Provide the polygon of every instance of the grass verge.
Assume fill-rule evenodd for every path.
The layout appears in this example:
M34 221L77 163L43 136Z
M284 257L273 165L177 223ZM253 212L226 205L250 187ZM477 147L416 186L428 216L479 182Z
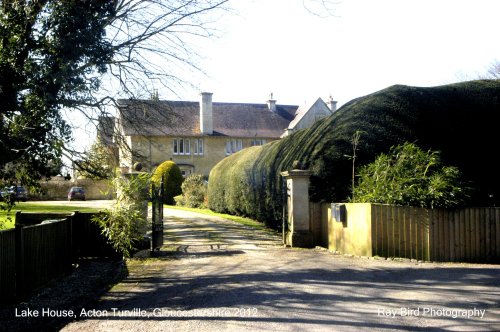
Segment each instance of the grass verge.
M0 230L3 224L3 229L7 229L15 227L15 215L16 211L28 212L33 213L47 213L51 212L60 213L70 213L77 210L81 212L95 212L99 211L99 209L87 207L64 205L57 205L57 202L53 205L43 205L30 202L19 202L10 210L12 211L0 210Z
M217 213L209 209L203 209L183 207L177 206L166 205L164 206L173 209L188 211L200 213L207 215L214 216L234 221L240 224L254 228L260 230L275 232L270 229L266 227L264 223L248 218L244 217L225 214Z

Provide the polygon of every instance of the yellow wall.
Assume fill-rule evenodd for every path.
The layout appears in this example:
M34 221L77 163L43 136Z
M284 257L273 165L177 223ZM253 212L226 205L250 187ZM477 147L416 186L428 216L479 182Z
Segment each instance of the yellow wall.
M372 256L371 223L371 204L367 203L346 203L347 217L347 223L342 223L331 218L331 204L324 204L323 211L327 211L328 227L328 250L337 251L344 254L350 254L362 256Z
M79 179L73 181L57 180L53 179L53 180L39 182L43 191L43 194L36 194L30 193L30 199L55 200L67 200L68 193L71 187L83 187L85 191L86 200L92 200L113 199L114 195L115 194L110 182L105 180Z
M134 163L139 161L143 163L146 171L148 171L149 165L155 166L167 160L172 160L183 169L189 168L188 165L193 165L192 173L202 174L208 177L211 169L220 161L226 157L226 141L232 138L226 137L200 136L196 137L171 137L161 136L149 137L131 136L129 142L132 150L141 154L144 158L128 158L121 160L121 164L126 164L126 166L131 168ZM191 149L191 154L187 155L173 155L173 138L185 138L190 139ZM204 151L203 155L196 155L193 153L194 147L193 140L199 138L203 138L204 142ZM243 144L243 148L251 147L252 138L240 138ZM263 138L268 142L275 140L274 138Z

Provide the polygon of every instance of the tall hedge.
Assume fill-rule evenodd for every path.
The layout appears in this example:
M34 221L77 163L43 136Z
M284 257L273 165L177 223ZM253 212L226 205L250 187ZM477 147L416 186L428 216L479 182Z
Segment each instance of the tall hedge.
M157 167L152 176L151 180L153 184L157 187L159 187L162 180L164 184L164 192L163 190L164 203L171 205L175 204L174 197L181 194L182 192L181 186L183 181L184 180L180 169L176 163L172 161L165 161Z
M356 131L361 131L356 160L356 167L372 162L378 154L389 152L390 147L412 141L422 149L440 151L443 163L457 166L474 189L468 204L487 205L500 203L500 176L496 162L496 147L499 142L497 131L500 123L500 80L481 80L427 88L396 85L364 97L355 99L346 104L331 116L314 124L311 128L300 131L288 137L262 146L244 150L226 158L217 165L210 174L208 191L210 208L217 211L247 215L275 226L280 224L283 200L281 171L290 169L293 161L298 160L313 173L310 190L311 200L338 202L347 200L350 195L352 172L352 138Z

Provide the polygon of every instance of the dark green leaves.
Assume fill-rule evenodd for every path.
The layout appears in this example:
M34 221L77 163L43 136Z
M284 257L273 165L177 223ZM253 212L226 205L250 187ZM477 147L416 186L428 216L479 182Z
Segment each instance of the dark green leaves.
M391 148L389 154L382 154L377 157L374 162L363 167L359 172L359 183L354 189L353 202L366 202L427 207L434 208L441 207L446 208L459 206L464 203L467 196L467 189L461 181L461 176L458 168L442 164L438 153L434 151L423 151L413 143L407 143Z

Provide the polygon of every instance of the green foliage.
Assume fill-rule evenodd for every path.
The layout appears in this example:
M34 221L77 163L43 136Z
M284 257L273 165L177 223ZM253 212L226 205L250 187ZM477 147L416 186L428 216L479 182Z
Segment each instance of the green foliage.
M117 198L115 203L112 208L94 217L93 221L98 223L101 227L103 232L115 249L126 257L130 256L135 244L142 240L142 238L146 232L147 222L147 209L148 191L150 179L148 173L138 173L140 174L129 177L116 176L113 180L113 184L117 192Z
M158 188L163 179L164 189L163 195L165 204L174 205L175 203L174 197L178 195L182 194L181 186L184 180L181 173L180 169L177 164L172 161L165 161L157 167L152 176L151 180L154 185Z
M380 154L374 162L362 167L359 172L359 181L355 187L352 202L366 202L438 208L446 208L457 207L465 201L467 191L460 179L460 173L457 167L443 166L438 153L434 151L424 151L411 142L391 148L389 154Z
M182 190L182 196L177 196L175 199L176 205L184 206L192 208L206 208L205 204L207 193L207 187L203 175L197 174L192 174L185 179L181 186Z
M73 107L91 102L91 94L99 88L98 77L106 71L105 63L109 58L113 49L111 45L105 41L105 26L109 23L108 18L116 9L112 1L41 1L27 2L7 1L0 4L0 98L2 102L0 126L0 176L18 179L26 185L30 185L43 176L52 175L53 167L60 164L64 143L69 141L71 134L70 128L61 116L61 107Z
M183 195L179 195L174 197L175 205L178 206L185 206L185 202L184 197Z
M283 198L283 180L279 173L290 169L294 160L299 160L304 167L312 171L310 195L312 201L345 202L352 193L352 159L353 149L352 140L356 132L363 132L356 148L356 169L371 162L382 153L387 153L391 147L406 142L416 142L421 148L441 151L441 157L444 164L457 166L461 171L464 179L473 189L466 204L479 205L500 204L500 178L491 144L498 141L497 127L500 120L500 81L484 80L427 88L403 86L393 86L370 95L353 100L343 106L331 116L314 124L311 128L299 131L289 136L261 147L246 149L221 161L212 171L209 178L209 207L218 212L242 214L258 220L264 220L274 227L281 225ZM494 196L495 202L489 199L490 194Z
M210 173L208 189L209 207L214 211L236 215L251 215L256 209L251 203L257 203L255 198L251 196L255 193L251 190L256 183L252 183L251 168L255 161L259 156L261 149L259 146L254 146L227 157L215 166Z
M210 36L211 24L208 13L223 7L227 0L181 1L133 0L111 1L73 0L9 1L0 1L0 99L2 103L0 110L0 177L14 178L5 168L18 170L15 178L25 185L33 184L48 173L47 166L61 162L63 153L77 159L77 151L71 151L67 145L71 140L71 129L61 112L81 112L90 123L96 114L106 114L106 108L114 104L114 98L101 87L103 80L117 83L118 89L132 99L142 94L151 80L158 81L164 86L177 87L181 80L171 73L181 66L196 67L192 61L192 53L184 36ZM152 58L161 54L165 64L159 67ZM118 139L118 144L124 144L124 140Z

